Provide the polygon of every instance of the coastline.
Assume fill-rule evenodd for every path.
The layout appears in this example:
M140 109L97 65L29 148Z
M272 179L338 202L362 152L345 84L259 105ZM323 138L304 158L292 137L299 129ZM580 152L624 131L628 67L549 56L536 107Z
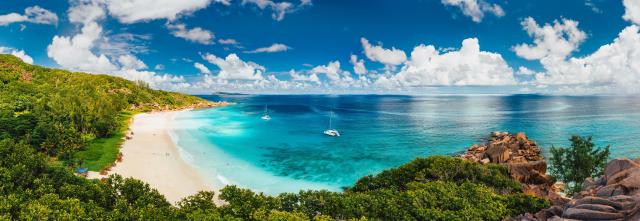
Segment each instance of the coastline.
M129 128L133 135L132 138L125 141L120 150L122 157L122 162L117 162L115 166L111 168L107 175L101 175L97 172L90 172L88 178L96 179L103 178L111 174L118 174L124 177L130 177L141 180L147 183L166 197L168 201L174 204L184 198L195 194L200 191L216 191L217 195L222 184L212 183L204 178L195 168L183 159L178 146L171 137L172 122L177 114L184 111L189 111L190 109L185 110L144 113L135 115ZM216 204L222 203L218 200Z

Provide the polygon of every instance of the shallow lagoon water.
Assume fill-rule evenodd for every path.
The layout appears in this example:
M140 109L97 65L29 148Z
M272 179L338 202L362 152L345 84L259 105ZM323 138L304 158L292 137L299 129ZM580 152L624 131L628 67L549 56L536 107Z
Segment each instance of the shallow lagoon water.
M184 157L208 178L226 184L232 184L271 194L286 192L296 192L302 189L326 189L338 191L343 187L352 185L358 178L403 164L417 157L436 155L450 155L462 151L471 144L481 142L491 131L523 131L542 146L545 153L549 146L569 146L568 138L573 134L593 136L598 146L611 145L613 156L640 157L640 101L638 97L574 97L518 95L510 96L405 96L359 95L340 96L318 95L227 95L222 96L201 96L207 99L238 102L232 106L183 112L176 117L174 137L180 147ZM334 111L333 126L342 133L342 137L329 137L321 134L328 126L329 111ZM267 121L260 119L267 104L273 120Z

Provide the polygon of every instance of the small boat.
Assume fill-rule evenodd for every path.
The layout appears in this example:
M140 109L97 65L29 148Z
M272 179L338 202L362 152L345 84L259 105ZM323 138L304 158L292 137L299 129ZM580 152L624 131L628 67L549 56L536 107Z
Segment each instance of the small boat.
M328 129L323 132L326 135L334 137L339 137L340 135L340 134L336 129L332 129L332 120L333 112L330 112L329 122L329 126Z
M268 113L268 108L266 104L265 106L265 110L263 116L262 115L261 119L267 121L271 120L271 118Z

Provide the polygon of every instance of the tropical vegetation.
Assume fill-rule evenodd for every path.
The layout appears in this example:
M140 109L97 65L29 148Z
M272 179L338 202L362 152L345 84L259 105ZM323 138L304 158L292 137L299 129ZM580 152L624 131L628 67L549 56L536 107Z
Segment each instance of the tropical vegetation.
M602 176L605 165L606 166L610 153L609 146L602 148L596 148L591 136L585 137L575 135L570 138L571 146L567 148L553 147L550 150L551 154L550 163L550 172L556 179L565 183L567 193L573 194L581 191L584 180L589 177L598 177Z

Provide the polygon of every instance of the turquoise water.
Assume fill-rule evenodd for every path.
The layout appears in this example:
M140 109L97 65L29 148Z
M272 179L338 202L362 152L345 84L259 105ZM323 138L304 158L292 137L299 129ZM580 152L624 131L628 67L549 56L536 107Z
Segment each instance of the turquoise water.
M226 184L232 184L271 194L286 192L296 192L302 189L326 189L338 191L345 186L350 186L360 177L403 164L417 157L435 155L449 155L462 151L471 144L479 142L492 131L523 131L544 147L569 145L568 139L572 134L593 135L597 145L611 145L613 156L638 157L640 153L640 98L630 97L568 97L522 96L379 96L370 95L326 96L317 95L275 96L227 95L223 96L202 96L207 99L233 101L239 104L227 107L197 110L181 113L176 117L174 135L186 158L208 178ZM322 134L328 125L328 115L332 109L334 113L333 126L342 133L342 137L329 137ZM263 122L260 118L267 103L273 120Z

